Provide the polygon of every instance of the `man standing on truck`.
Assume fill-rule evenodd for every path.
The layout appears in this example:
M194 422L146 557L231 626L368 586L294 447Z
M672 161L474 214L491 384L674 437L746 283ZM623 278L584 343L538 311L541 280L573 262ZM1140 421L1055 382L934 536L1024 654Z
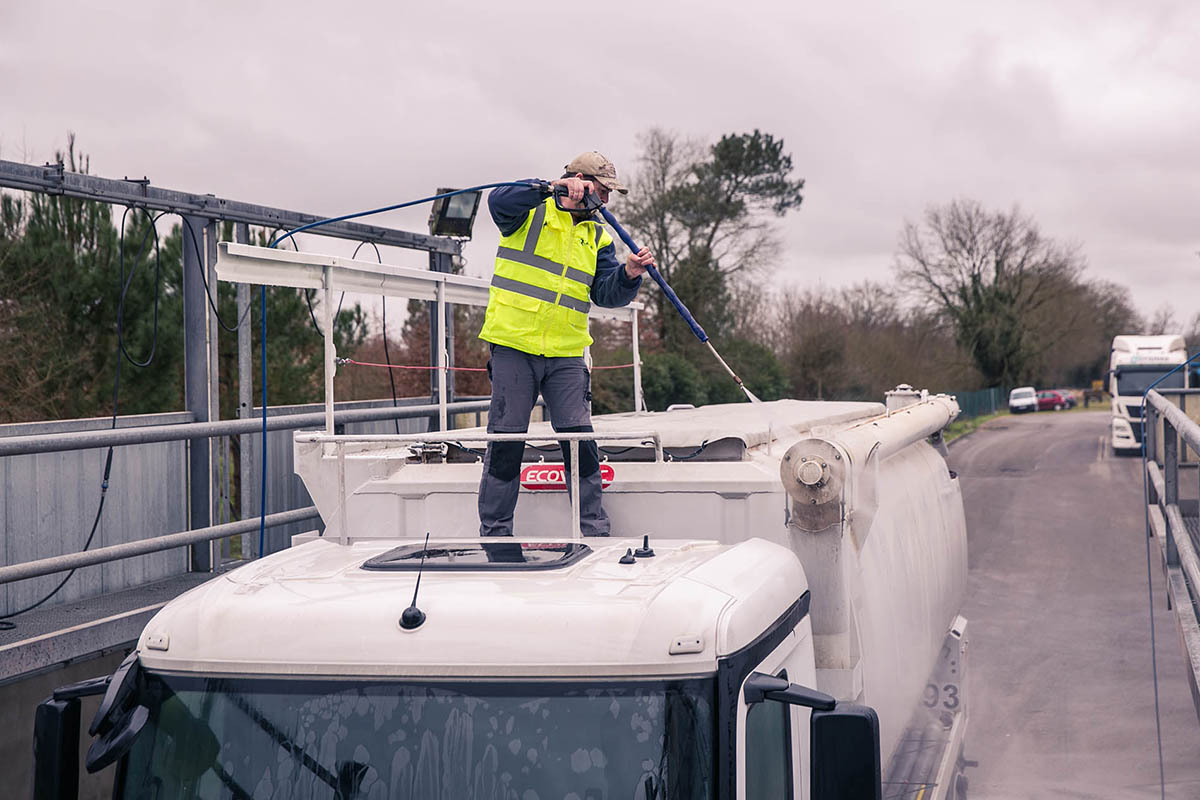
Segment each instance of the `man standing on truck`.
M586 192L607 203L611 191L629 192L618 180L614 164L594 150L580 155L566 166L562 178L549 182L530 179L527 186L500 187L489 194L488 207L501 235L484 323L479 338L490 343L488 369L492 390L487 429L489 433L525 433L539 392L544 397L555 432L590 432L590 375L582 355L593 341L588 332L588 312L592 303L605 307L620 307L635 300L644 271L655 262L648 248L627 257L624 266L617 261L612 237L583 205ZM481 536L512 536L524 442L490 442L484 460L478 503ZM585 536L609 536L610 522L601 505L601 479L596 442L582 442L579 446L581 530ZM560 442L569 487L570 461L567 442ZM561 211L552 195L556 186L565 189Z

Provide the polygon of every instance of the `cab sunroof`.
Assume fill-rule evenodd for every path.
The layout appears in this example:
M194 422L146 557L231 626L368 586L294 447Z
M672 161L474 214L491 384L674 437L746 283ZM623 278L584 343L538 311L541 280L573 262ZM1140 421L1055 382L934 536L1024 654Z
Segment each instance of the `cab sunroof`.
M508 540L504 541L438 545L411 544L396 548L367 560L361 567L366 570L389 571L418 571L424 555L424 569L429 571L448 570L546 570L566 567L587 556L592 550L588 545L577 542L524 542Z

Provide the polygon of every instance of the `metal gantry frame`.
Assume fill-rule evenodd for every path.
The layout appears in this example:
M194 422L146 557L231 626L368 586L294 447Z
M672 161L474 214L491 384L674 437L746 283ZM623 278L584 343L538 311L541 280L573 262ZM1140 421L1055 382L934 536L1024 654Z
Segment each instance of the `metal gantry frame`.
M248 243L250 224L274 230L289 230L325 218L318 215L152 186L147 179L110 179L67 171L62 162L40 166L0 160L0 188L63 196L180 215L182 220L185 377L185 405L195 422L149 433L161 437L153 441L195 439L239 433L245 436L262 424L250 419L253 413L249 315L250 291L247 285L238 286L238 334L239 412L244 428L205 427L219 422L217 348L219 327L207 296L206 275L215 275L218 222L235 222L235 239ZM459 240L344 220L322 226L318 235L429 252L431 270L448 271L453 257L462 251ZM210 528L219 498L213 488L217 479L216 442L189 447L188 464L189 498L189 528L196 532ZM44 441L0 442L0 455L105 446L123 441L120 437L81 437L69 435L46 436ZM211 540L190 546L192 570L207 571L214 566ZM436 372L431 399L454 398L443 384L445 372ZM387 419L413 416L411 409L382 409L366 418ZM249 492L242 492L242 518L250 517ZM241 448L243 474L249 474L248 445ZM444 322L431 320L432 326L451 335ZM268 420L268 428L289 426L286 422ZM437 404L442 421L446 403ZM332 305L326 296L327 319ZM215 292L216 280L207 280Z
M316 215L154 187L145 178L116 180L69 172L62 163L37 166L0 160L0 187L56 195L180 215L183 234L183 291L185 326L185 402L194 422L176 425L0 438L0 457L169 441L189 441L189 529L133 542L0 567L0 584L188 545L192 571L207 571L213 568L213 541L233 535L243 535L243 553L248 552L248 533L260 522L249 506L249 492L242 491L241 521L213 525L218 460L215 437L242 435L241 475L250 474L248 437L260 431L263 423L254 414L250 324L251 283L323 290L324 294L325 380L325 413L268 417L267 430L296 429L324 423L326 436L333 437L339 423L436 416L440 431L448 428L448 412L479 412L488 408L488 401L455 402L452 381L453 335L450 304L486 305L488 282L450 273L451 258L462 251L458 240L351 222L338 222L323 226L319 235L427 251L430 258L430 272L313 254L249 247L249 225L288 230L323 218ZM428 300L431 326L431 360L435 362L430 405L335 411L333 393L336 354L332 338L333 292L343 290ZM239 420L219 420L218 324L207 294L205 275L211 288L221 279L237 282ZM643 409L637 302L618 310L593 307L592 316L630 323L635 411ZM285 525L317 517L315 507L268 514L267 526ZM235 243L218 242L218 222L234 222ZM579 441L592 437L586 434L555 437L570 440L571 462L577 466ZM656 458L662 460L661 444L653 433L634 433L616 438L644 438L655 442ZM572 504L576 534L579 526L578 491Z
M1200 718L1200 617L1197 600L1200 589L1200 477L1200 423L1200 390L1152 390L1147 395L1144 407L1145 484L1146 488L1146 534L1158 542L1167 586L1168 607L1173 609L1188 665L1187 674L1196 712ZM1194 486L1188 488L1183 483L1190 479Z

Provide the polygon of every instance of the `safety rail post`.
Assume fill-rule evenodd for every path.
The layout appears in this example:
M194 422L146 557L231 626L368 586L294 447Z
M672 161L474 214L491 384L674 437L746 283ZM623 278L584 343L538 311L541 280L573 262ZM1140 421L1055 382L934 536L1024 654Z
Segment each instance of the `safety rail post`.
M208 326L208 310L201 240L207 220L186 214L182 221L183 291L185 342L185 394L186 408L197 422L210 422L209 405L208 354L206 333ZM190 529L207 528L210 523L210 441L189 443L188 450L188 516ZM192 544L190 551L190 570L196 572L211 571L210 545L206 542Z
M339 503L338 516L340 529L339 534L339 542L347 545L349 538L347 512L347 501L345 467L345 444L335 439L335 448L338 470L338 489Z
M1143 446L1147 455L1147 464L1153 461L1157 461L1157 445L1158 437L1157 428L1159 416L1158 412L1153 404L1146 402L1143 406L1142 430ZM1151 483L1151 493L1153 501L1158 503L1158 497L1154 487Z
M445 366L443 350L446 346L446 328L444 297L444 279L438 279L436 285L437 296L427 303L429 322L430 350L430 363L438 365L438 369L431 371L431 403L441 405L440 399L445 391L448 380L448 371L442 368ZM432 273L447 274L452 273L452 259L449 253L429 251L429 268ZM444 417L439 408L438 421L441 431L446 429Z
M251 300L251 289L248 283L237 283L238 344L238 419L248 419L253 411L253 373L251 351L252 344L251 321L249 312ZM250 434L240 434L239 439L239 513L240 519L248 519L253 513L251 506L251 489ZM235 242L249 244L249 224L238 222L235 226ZM255 549L258 541L246 533L241 533L241 558L253 557L249 545L253 539Z
M579 440L571 440L568 447L570 456L571 480L570 486L571 490L570 494L572 518L572 535L574 539L581 539L581 509L579 463Z
M644 404L641 377L641 367L639 343L639 322L637 310L631 308L631 328L632 338L631 347L633 366L634 413L644 411Z
M326 431L331 435L335 433L334 412L334 377L336 369L336 351L333 336L333 292L329 266L324 266L323 271L324 305L324 319L325 323L324 338L325 362L325 403Z
M204 229L203 267L216 309L206 305L209 406L209 421L220 421L219 350L219 318L220 298L216 270L218 225L215 219L209 218ZM223 442L220 437L209 440L209 462L210 468L209 489L210 523L217 524L222 522L223 498L225 494L221 471ZM222 554L215 540L209 542L209 563L214 566L220 563Z
M445 280L436 282L437 330L437 365L438 381L437 385L439 414L439 429L444 431L449 430L447 408L447 387L449 372L447 368L447 349L446 344L447 334L447 313L448 309L445 297Z
M1162 421L1163 443L1163 472L1164 496L1161 500L1164 511L1178 504L1178 473L1179 437L1170 420L1164 416ZM1179 554L1176 539L1177 534L1187 535L1186 530L1176 531L1168 524L1166 557L1168 566L1179 566Z

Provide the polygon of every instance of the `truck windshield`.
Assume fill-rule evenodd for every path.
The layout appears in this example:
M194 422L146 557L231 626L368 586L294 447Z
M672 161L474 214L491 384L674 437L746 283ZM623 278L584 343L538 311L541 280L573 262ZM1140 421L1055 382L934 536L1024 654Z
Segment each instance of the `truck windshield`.
M414 683L198 678L144 675L139 701L150 709L150 720L128 754L117 796L129 800L145 798L298 798L339 800L388 798L542 800L607 800L621 798L712 798L714 790L714 683L712 679L621 683Z
M1152 383L1170 370L1173 366L1156 366L1148 368L1119 368L1116 373L1116 382L1118 394L1124 396L1143 395ZM1185 388L1185 371L1181 369L1165 378L1155 389L1174 389Z

